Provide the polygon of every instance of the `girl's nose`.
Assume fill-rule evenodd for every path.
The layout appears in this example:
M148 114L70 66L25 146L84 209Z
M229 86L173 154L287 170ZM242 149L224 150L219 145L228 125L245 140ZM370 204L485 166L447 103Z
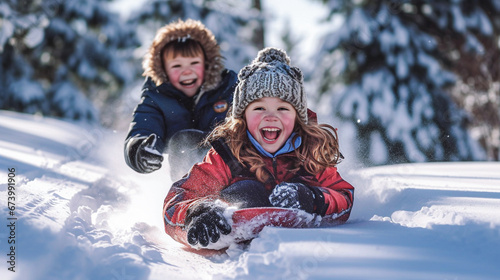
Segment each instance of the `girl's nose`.
M264 117L265 120L269 121L273 121L277 120L277 116L275 112L269 112L271 111L267 112L266 111L266 115Z

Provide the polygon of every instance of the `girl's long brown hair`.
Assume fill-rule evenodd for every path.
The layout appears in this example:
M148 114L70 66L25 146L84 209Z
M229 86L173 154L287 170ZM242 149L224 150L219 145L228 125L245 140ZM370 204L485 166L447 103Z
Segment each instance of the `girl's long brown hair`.
M295 172L302 167L309 173L314 175L319 173L328 167L334 167L339 163L341 157L336 129L327 124L319 124L311 122L307 124L297 117L294 130L296 137L302 137L302 142L301 146L295 149L296 157L290 164L290 171ZM265 163L261 155L251 143L247 135L247 125L244 118L233 118L230 112L224 123L216 127L206 139L206 144L219 138L223 138L238 161L248 167L252 173L254 173L259 181L266 182L269 177L268 173L265 169Z

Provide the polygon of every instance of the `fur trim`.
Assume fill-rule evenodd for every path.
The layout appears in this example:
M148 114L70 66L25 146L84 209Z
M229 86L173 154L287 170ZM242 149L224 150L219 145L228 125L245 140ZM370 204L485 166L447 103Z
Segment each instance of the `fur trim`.
M162 66L161 51L167 43L184 38L189 38L198 41L204 49L206 57L205 66L205 78L202 87L202 91L207 91L216 88L221 80L221 75L224 69L223 58L220 53L220 47L211 31L208 29L199 21L189 19L185 21L179 20L166 25L159 29L151 46L143 61L143 76L151 77L157 86L163 83L168 82L168 78L165 71Z

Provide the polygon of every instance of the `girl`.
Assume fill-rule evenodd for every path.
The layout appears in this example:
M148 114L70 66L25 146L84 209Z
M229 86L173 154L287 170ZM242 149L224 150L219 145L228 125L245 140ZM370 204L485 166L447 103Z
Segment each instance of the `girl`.
M238 76L239 82L234 93L232 111L223 124L215 128L206 140L213 145L203 162L193 166L187 176L173 184L164 202L165 231L174 239L185 244L206 246L217 241L221 234L229 234L232 228L222 213L229 206L237 206L241 208L256 207L277 207L301 209L307 212L343 222L348 219L352 206L354 188L340 177L335 166L341 158L335 129L328 125L316 123L315 114L307 109L306 98L303 88L303 78L300 69L290 66L290 60L284 51L273 48L268 48L261 51L253 62L242 69Z

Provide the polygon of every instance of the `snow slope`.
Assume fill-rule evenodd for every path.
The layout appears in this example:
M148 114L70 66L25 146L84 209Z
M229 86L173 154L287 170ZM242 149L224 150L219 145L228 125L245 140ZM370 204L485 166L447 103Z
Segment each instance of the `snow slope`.
M124 164L122 148L125 133L109 131L80 124L4 111L0 111L0 216L2 220L0 248L1 257L0 279L375 279L499 279L500 271L500 162L411 164L351 170L341 164L342 175L356 187L355 204L351 218L347 224L331 228L309 229L265 228L246 250L231 247L226 254L193 253L163 234L161 209L163 200L171 183L167 175L168 166L153 174L140 176ZM10 248L9 237L15 240L15 272L8 271ZM9 168L15 168L15 194L8 194ZM15 214L10 217L7 198L15 195ZM16 217L14 233L7 227L12 217Z

